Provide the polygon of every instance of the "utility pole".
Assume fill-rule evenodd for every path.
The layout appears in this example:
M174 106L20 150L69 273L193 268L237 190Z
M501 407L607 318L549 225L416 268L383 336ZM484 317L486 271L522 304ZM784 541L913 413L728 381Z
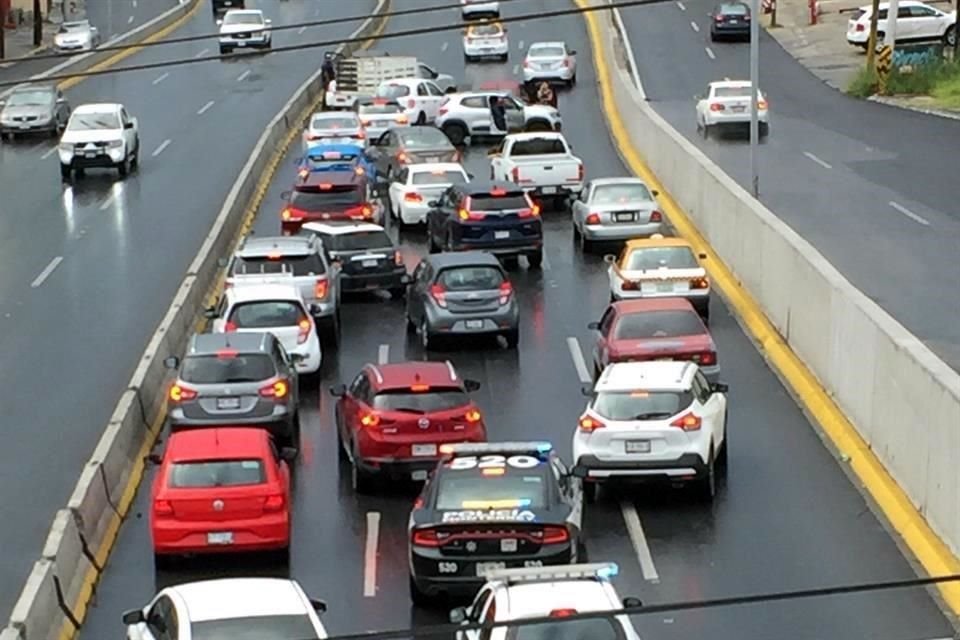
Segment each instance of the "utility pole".
M759 197L758 152L757 146L759 137L758 103L759 89L759 30L760 0L751 0L751 6L752 17L750 27L750 57L751 107L750 132L750 161L752 193L754 197Z
M3 0L0 0L0 60L2 60L6 57L5 50L5 34L7 17L6 13L7 11L7 7Z
M885 37L885 43L891 47L891 51L895 53L895 43L897 35L897 27L899 8L899 0L890 0L887 15Z
M41 10L41 0L33 0L33 47L41 47L43 36L43 13Z
M872 11L870 21L870 28L868 40L867 59L867 68L871 71L875 70L875 64L877 45L877 31L878 19L880 0L872 0Z

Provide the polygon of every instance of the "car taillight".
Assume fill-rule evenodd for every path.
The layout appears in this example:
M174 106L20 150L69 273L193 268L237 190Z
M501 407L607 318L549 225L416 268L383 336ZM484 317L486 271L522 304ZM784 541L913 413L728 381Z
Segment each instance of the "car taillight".
M541 213L539 205L531 202L529 208L518 211L518 218L538 217Z
M662 212L655 210L650 213L649 222L662 222Z
M295 222L304 220L302 214L298 211L294 209L288 207L281 210L281 220L286 221Z
M361 119L360 121L362 126L369 126L371 123L371 121L369 120Z
M460 220L464 221L471 220L477 221L478 220L482 220L485 218L485 214L481 213L471 212L464 208L460 208L458 212L458 216Z
M261 397L270 398L277 400L281 400L287 397L289 390L289 383L285 380L278 380L260 388L258 392Z
M329 281L325 278L318 278L315 283L314 294L315 299L322 299L326 297L329 289Z
M312 321L308 318L302 318L298 323L298 336L297 340L298 344L302 344L306 342L312 329Z
M574 616L578 613L578 610L570 608L566 608L562 609L555 609L550 611L549 617L554 618L564 618Z
M507 281L502 283L499 288L499 304L503 305L507 304L510 298L513 293L513 289L511 283Z
M438 110L438 116L442 116L448 113L448 111L447 107L440 107Z
M699 355L698 363L701 365L712 365L716 364L717 360L716 352L711 351L707 351L700 354Z
M528 59L524 59L523 64L524 68L531 68L531 64L532 64Z
M395 265L399 266L403 266L404 262L402 254L400 251L395 251L394 254L394 259Z
M600 215L597 213L591 213L587 215L585 220L585 224L590 225L595 225L600 224L601 220L600 219Z
M679 428L685 431L698 431L701 427L701 418L693 413L686 413L669 424L671 426Z
M408 192L404 194L404 202L419 203L423 201L423 197L419 193L413 192Z
M402 114L395 116L395 121L399 124L407 124L410 122L409 121L406 115Z
M475 409L471 409L466 412L464 416L465 421L470 424L476 424L482 421L482 415L479 411Z
M375 427L379 425L380 421L380 417L376 413L368 412L363 412L360 416L360 422L362 426L367 427Z
M583 181L585 177L585 167L583 163L578 164L578 181Z
M514 183L519 183L520 181L520 171L518 167L514 167L511 172L511 176Z
M590 433L598 429L605 427L605 424L597 419L588 415L586 415L581 417L578 423L578 428L582 431Z
M173 507L171 502L167 500L158 500L154 500L153 509L154 514L158 516L172 516L174 513Z
M545 526L542 533L542 544L556 544L569 542L570 537L569 532L566 527L558 526Z
M437 547L441 546L442 542L438 533L435 529L424 529L415 531L414 532L411 539L411 544L415 546L428 547Z
M629 290L631 291L638 290L640 287L638 282L628 280L624 280L621 285L621 290Z
M713 111L723 111L725 110L725 106L723 104L719 103L711 103L710 106L710 110Z
M373 208L369 205L363 205L361 209L361 215L365 218L372 218L373 214Z
M398 162L406 164L409 160L409 158L405 152L401 151L402 152L398 152L397 157Z
M690 289L705 289L709 288L709 279L705 277L695 278L696 279L691 280L690 285Z
M855 31L860 32L866 31L865 30L865 26L862 24L856 24Z
M234 322L229 321L224 324L224 332L234 332L237 330L237 326L235 322Z
M275 512L283 510L286 502L284 497L281 493L267 496L262 509L266 512Z
M763 99L759 99L761 100L758 100L758 109L761 110L765 110L768 108L768 104L767 100Z
M179 384L175 384L170 388L168 396L171 401L177 403L184 401L194 400L198 395L196 391L188 387Z
M563 62L563 66L567 68L570 68L572 63L570 59L571 58L565 58Z
M434 299L438 306L446 309L447 303L445 297L446 292L443 286L438 284L436 284L430 287L430 294Z

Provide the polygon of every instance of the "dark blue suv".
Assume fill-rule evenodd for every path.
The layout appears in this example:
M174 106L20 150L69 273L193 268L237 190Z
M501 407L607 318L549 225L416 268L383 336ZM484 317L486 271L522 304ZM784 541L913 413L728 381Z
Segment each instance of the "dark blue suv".
M540 268L543 257L543 228L539 208L518 185L502 182L471 182L451 186L435 201L429 203L430 209L427 215L427 229L430 252L473 250L485 250L501 257L515 258L524 254L532 268Z

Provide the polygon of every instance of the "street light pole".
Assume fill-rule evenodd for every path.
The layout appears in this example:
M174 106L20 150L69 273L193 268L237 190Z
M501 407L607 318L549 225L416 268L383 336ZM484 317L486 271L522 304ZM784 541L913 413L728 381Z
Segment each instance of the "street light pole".
M897 35L897 27L899 8L899 0L890 0L887 13L885 36L885 44L890 46L891 51L895 50L895 43Z
M750 165L752 193L754 197L759 197L758 152L757 146L759 137L758 105L759 101L759 21L758 16L760 15L759 6L760 0L751 0L750 49L751 114L750 125Z
M41 0L33 0L33 43L34 47L40 47L42 43L43 31L43 14L41 10Z

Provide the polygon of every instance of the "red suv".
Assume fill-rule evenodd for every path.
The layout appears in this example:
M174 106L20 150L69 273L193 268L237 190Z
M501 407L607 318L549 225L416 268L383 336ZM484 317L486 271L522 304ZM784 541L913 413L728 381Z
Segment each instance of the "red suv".
M407 362L398 364L366 365L347 389L344 384L331 387L330 392L336 399L335 420L338 434L340 458L351 462L354 490L364 493L371 488L373 477L379 474L424 481L439 459L439 445L447 443L486 442L486 432L482 414L467 394L480 388L479 382L461 379L450 362Z
M295 184L293 190L284 192L281 196L287 203L280 213L282 231L284 235L295 235L304 223L315 221L354 221L376 222L380 207L374 203L373 191L366 174L351 170L311 172L299 178Z

